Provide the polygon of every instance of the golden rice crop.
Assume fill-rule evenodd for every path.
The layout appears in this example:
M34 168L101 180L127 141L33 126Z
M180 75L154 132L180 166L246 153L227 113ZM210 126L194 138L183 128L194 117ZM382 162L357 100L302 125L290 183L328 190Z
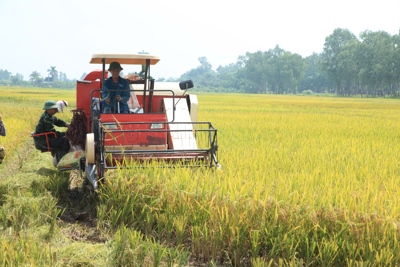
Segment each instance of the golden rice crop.
M199 120L212 122L218 130L221 171L180 169L122 170L104 193L104 200L100 206L112 213L120 203L121 209L133 211L124 219L119 213L117 224L137 222L137 227L148 233L155 231L149 225L157 224L158 237L178 246L190 242L190 248L195 258L207 261L229 261L238 267L251 254L253 262L264 258L266 262L304 262L340 266L362 262L380 265L399 263L399 201L396 196L399 190L398 143L399 116L400 103L393 99L365 99L256 95L199 95ZM99 221L112 221L113 215L105 212Z
M219 160L222 166L220 171L204 169L165 169L157 168L116 170L106 173L110 183L100 189L98 209L98 228L106 227L119 232L122 226L129 226L174 246L188 249L195 260L231 261L232 265L251 264L259 266L274 263L285 267L303 263L318 266L387 266L400 264L399 244L400 208L398 194L400 190L399 171L399 150L400 102L396 99L341 98L333 97L220 94L199 94L199 121L210 121L218 130ZM63 98L73 104L74 92L42 89L8 89L7 94L0 97L0 111L7 126L8 136L0 140L10 152L18 148L14 144L26 140L36 124L45 100ZM67 112L59 116L67 120L73 116Z
M184 170L125 170L118 174L125 187L114 187L104 200L104 206L118 194L120 203L148 207L137 214L133 211L127 218L136 218L144 222L158 222L159 234L168 241L184 244L190 240L192 253L198 258L220 260L226 257L236 266L251 253L256 258L296 261L297 255L306 261L338 265L348 264L355 259L381 265L400 261L398 252L399 201L396 196L399 190L398 143L399 114L400 105L397 99L362 99L261 95L199 95L199 120L212 122L218 130L219 144L219 159L223 169L217 172ZM144 201L140 196L130 199L124 198L124 192L138 192L148 197ZM375 257L376 253L384 255L378 261ZM171 237L166 233L177 233Z
M205 100L201 104L205 105L214 102L210 108L199 111L201 118L210 118L219 130L220 160L223 167L223 177L226 173L230 183L245 184L256 184L264 190L264 195L271 195L290 204L306 204L312 208L325 207L346 208L350 211L374 212L386 216L399 214L398 200L392 197L399 185L398 178L399 172L398 161L400 148L398 144L399 136L400 116L399 112L400 104L397 100L317 98L278 96L241 96L224 96L209 100L210 96L202 96ZM249 196L254 196L249 187Z

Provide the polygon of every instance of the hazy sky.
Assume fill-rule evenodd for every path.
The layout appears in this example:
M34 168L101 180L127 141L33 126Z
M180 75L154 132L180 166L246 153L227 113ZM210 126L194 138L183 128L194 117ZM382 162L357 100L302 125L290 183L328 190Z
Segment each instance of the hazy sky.
M46 78L50 66L55 66L58 71L66 73L69 79L80 79L83 73L102 67L88 63L93 53L134 53L145 51L160 57L161 61L151 69L151 75L156 78L178 77L183 73L199 66L198 57L206 57L214 69L236 62L238 57L248 52L266 51L278 45L283 49L305 57L322 51L325 38L332 33L335 28L347 28L357 36L363 31L368 30L374 31L383 30L392 35L400 33L400 0L367 1L363 0L341 0L333 1L311 0L281 0L267 1L257 0L235 1L204 0L200 1L180 0L149 0L145 1L125 0L106 1L102 0L0 0L0 69L6 69L14 75L19 72L27 81L31 72L36 71ZM124 72L140 71L139 67L124 66Z

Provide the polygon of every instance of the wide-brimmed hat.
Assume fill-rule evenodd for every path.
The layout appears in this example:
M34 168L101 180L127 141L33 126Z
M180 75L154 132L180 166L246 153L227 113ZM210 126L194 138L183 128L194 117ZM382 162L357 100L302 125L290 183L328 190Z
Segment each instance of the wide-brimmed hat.
M49 101L46 101L44 106L43 109L44 110L46 110L56 108L58 109L59 107L56 102L57 101L51 100L47 100Z
M65 106L68 107L68 102L66 100L62 100Z
M119 62L113 62L111 63L110 64L108 70L109 71L116 69L123 70L123 69L120 64Z

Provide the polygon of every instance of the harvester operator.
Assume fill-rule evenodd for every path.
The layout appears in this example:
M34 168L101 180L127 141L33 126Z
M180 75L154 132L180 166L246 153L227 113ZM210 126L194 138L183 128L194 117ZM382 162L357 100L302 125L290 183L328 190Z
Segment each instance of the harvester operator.
M120 77L120 73L123 69L119 62L111 62L108 69L112 76L105 80L102 95L104 102L103 113L129 113L129 109L128 102L130 98L130 88L129 83L125 78Z

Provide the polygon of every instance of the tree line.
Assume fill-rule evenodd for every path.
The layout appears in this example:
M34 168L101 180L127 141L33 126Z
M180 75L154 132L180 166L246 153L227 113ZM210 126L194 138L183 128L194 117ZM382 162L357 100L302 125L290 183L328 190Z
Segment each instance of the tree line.
M248 52L244 55L239 56L237 62L213 70L206 57L199 57L200 66L190 70L183 74L178 78L160 78L155 81L179 81L189 79L194 81L196 89L202 91L247 93L298 94L326 93L341 96L359 95L368 97L387 96L397 97L400 93L400 34L391 35L384 31L367 31L361 32L358 38L347 29L337 28L332 34L326 37L322 52L304 58L298 54L286 51L278 46L267 51ZM76 81L67 79L66 73L56 71L56 67L52 66L48 69L48 76L44 78L36 71L31 73L29 81L24 81L21 74L13 75L6 70L0 69L0 85L34 86L41 87L45 86L57 88L74 88Z
M55 66L51 66L47 71L49 76L43 77L38 71L33 71L30 75L28 81L25 81L23 75L18 73L14 75L10 72L6 70L0 69L0 85L7 86L28 86L41 87L68 88L74 88L76 84L76 80L68 80L66 73L58 72Z
M236 63L218 67L215 72L205 57L199 58L200 66L187 72L179 78L184 79L192 79L199 90L222 92L255 93L290 94L305 93L327 93L342 96L358 95L371 97L382 96L399 96L400 74L400 38L399 34L393 36L383 31L374 32L367 30L361 33L358 38L347 29L337 28L332 34L326 37L322 52L303 58L298 54L283 50L278 46L267 51L249 52L239 57Z

